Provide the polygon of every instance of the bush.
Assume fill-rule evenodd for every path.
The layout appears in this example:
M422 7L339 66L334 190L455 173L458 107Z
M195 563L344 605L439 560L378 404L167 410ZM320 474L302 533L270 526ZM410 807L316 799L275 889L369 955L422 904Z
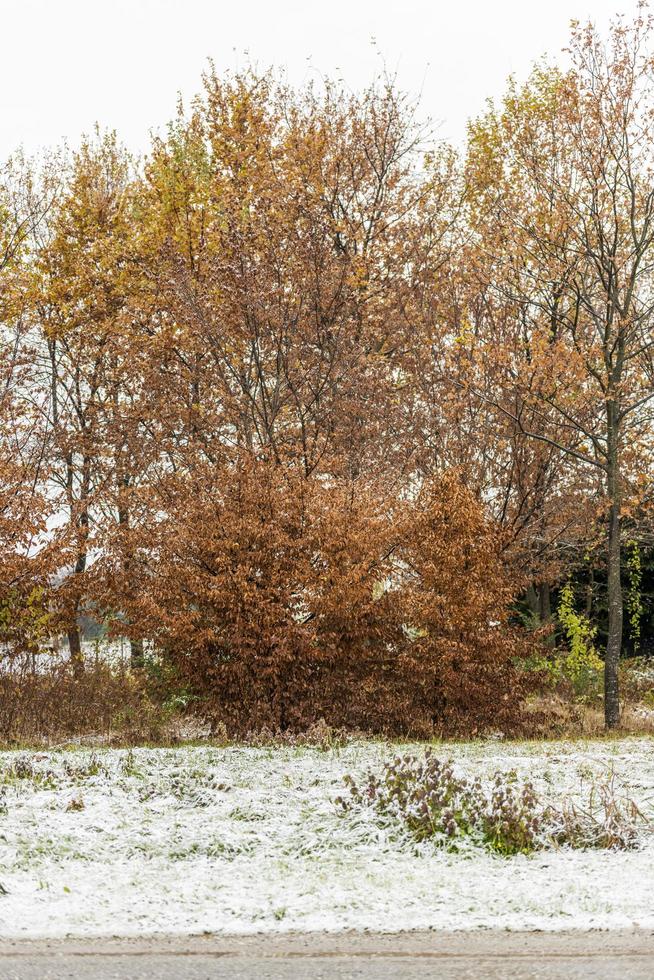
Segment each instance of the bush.
M102 741L125 743L175 741L173 726L175 708L161 691L145 677L137 676L121 667L117 668L98 662L89 665L81 672L75 672L70 661L34 666L30 658L16 658L0 671L0 742L9 745L42 741L49 743L93 736Z
M167 514L148 536L147 565L137 597L116 595L115 605L178 669L208 716L238 735L258 730L302 732L323 719L330 728L419 736L517 725L526 682L513 665L521 643L506 618L514 589L501 556L501 540L472 494L453 475L427 482L416 499L407 499L362 481L308 479L286 467L245 459L239 466L217 473L207 472L203 483L167 487Z
M581 698L593 698L598 696L602 688L603 663L596 650L594 644L597 628L590 623L587 617L578 613L574 607L574 594L572 586L569 582L562 588L558 609L558 616L568 644L568 652L559 662L561 673L572 685L576 695Z
M350 775L345 780L350 792L349 798L336 800L345 809L355 806L372 806L383 816L398 820L417 841L432 840L436 845L455 851L473 844L506 856L555 846L620 849L637 846L639 825L643 823L643 816L633 802L618 796L613 775L606 781L594 785L584 806L565 799L559 807L542 803L531 782L519 780L515 772L495 773L489 785L484 786L479 778L471 780L456 774L451 762L441 762L429 749L422 760L412 756L398 757L386 764L380 777L370 774L361 788Z
M591 705L601 701L604 687L603 662L594 645L597 630L583 614L577 612L574 606L574 590L569 582L562 588L557 611L558 620L564 635L566 645L553 650L538 645L523 662L523 670L540 675L546 686L581 704Z

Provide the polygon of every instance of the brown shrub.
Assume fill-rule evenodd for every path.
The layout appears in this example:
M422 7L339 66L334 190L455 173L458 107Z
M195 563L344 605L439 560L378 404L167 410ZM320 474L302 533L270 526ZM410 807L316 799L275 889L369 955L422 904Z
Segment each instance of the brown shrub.
M480 505L454 476L430 482L414 500L387 494L373 484L300 478L288 468L249 460L200 484L167 487L168 514L148 535L148 550L137 599L125 606L128 619L170 659L202 700L207 714L232 732L303 731L322 719L331 727L384 733L418 735L515 725L524 689L512 662L520 647L506 620L512 589L501 559L499 534L485 523Z
M403 671L416 679L414 698L421 703L422 713L430 716L435 727L453 733L473 733L477 727L513 728L529 685L528 678L516 670L515 659L525 652L526 638L508 623L516 586L502 557L502 541L499 531L486 521L481 505L453 474L426 485L411 512L411 530L403 554L409 577L406 593L406 619L418 629L418 635L405 656Z
M125 670L97 662L88 664L82 673L69 661L35 667L30 658L16 658L11 664L5 663L0 675L0 743L7 745L40 742L49 744L81 738L97 738L100 742L133 744L150 741L158 743L175 740L169 711L146 680Z

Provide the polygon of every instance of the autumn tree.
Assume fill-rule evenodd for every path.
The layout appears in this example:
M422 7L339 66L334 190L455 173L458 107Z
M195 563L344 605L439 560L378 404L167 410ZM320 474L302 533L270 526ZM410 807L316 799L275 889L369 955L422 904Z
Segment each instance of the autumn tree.
M462 552L444 545L437 562L453 583L446 600L436 598L445 581L423 582L416 554L412 585L402 571L419 540L410 529L421 525L412 503L429 473L419 463L425 447L415 400L406 387L405 348L422 290L442 266L458 211L449 151L422 157L421 134L408 105L390 84L353 98L336 90L295 92L266 75L223 80L209 73L203 94L156 143L145 167L140 244L144 279L129 315L140 321L146 351L143 387L150 395L152 463L137 492L145 521L128 532L141 588L120 602L134 628L179 664L232 726L302 727L321 714L336 723L430 730L445 720L453 673L437 694L446 644L442 627L449 614L462 617L451 638L463 661L475 658L476 642L462 640L460 632L488 640L488 663L498 658L497 691L504 690L504 668L515 649L503 618L507 595L491 577L484 602L456 586L456 564ZM480 506L468 497L453 535L464 535L468 516L473 536L486 534L500 578L505 573ZM423 594L445 603L439 625L404 597L420 583ZM466 673L458 711L487 673ZM112 578L119 588L120 563L112 558ZM415 615L421 640L416 642L409 623ZM489 632L488 609L500 625Z
M117 513L119 521L127 519L125 497L132 472L133 450L124 420L134 394L131 384L138 376L131 371L136 352L131 350L121 317L126 306L134 236L131 162L119 145L114 134L99 135L83 143L65 169L60 192L48 216L47 227L31 267L30 309L39 352L32 375L33 386L48 394L43 409L49 434L49 478L61 513L66 515L67 568L60 586L61 607L73 663L81 670L82 659L78 618L88 599L85 581L94 546L94 536L101 514Z
M0 169L0 644L3 650L11 652L34 649L47 627L47 607L43 597L53 568L50 551L45 542L46 521L52 510L43 492L49 465L46 446L46 434L40 414L39 392L32 390L29 377L34 355L25 300L28 263L33 252L35 236L51 205L56 186L55 174L44 164L39 174L29 161L16 157Z
M157 142L146 166L154 242L158 242L155 279L161 315L155 317L153 344L163 343L167 374L175 377L167 411L178 404L177 440L207 458L232 450L266 454L301 467L306 477L323 468L357 472L370 461L406 455L406 439L388 437L399 408L393 381L393 353L398 346L401 291L407 287L406 271L416 205L425 191L424 181L415 174L421 134L399 94L390 85L354 98L330 87L322 94L292 91L269 76L246 76L224 81L209 73L203 97L195 101L189 117L178 117L167 140Z
M614 23L606 46L591 26L572 29L570 70L563 73L540 66L523 87L512 85L501 109L492 111L471 126L467 174L471 192L470 220L480 258L475 267L483 294L468 341L471 357L495 364L494 391L480 390L471 371L467 389L490 404L528 438L555 449L562 459L580 474L595 474L596 491L606 503L606 559L608 571L609 625L605 664L605 713L607 728L619 724L618 664L622 640L621 536L624 517L639 499L651 462L653 313L652 280L654 198L652 194L653 60L646 48L651 38L652 20L641 11L633 25Z
M387 78L356 96L333 84L295 90L273 74L205 75L202 93L178 114L141 164L133 162L112 134L97 134L61 164L47 208L35 209L35 184L5 180L0 191L0 423L0 534L5 579L25 573L37 541L57 540L57 559L38 581L58 582L56 607L78 673L82 667L79 615L92 608L132 643L132 667L142 668L146 641L233 730L302 728L322 717L337 725L419 734L513 721L527 682L515 666L526 650L509 612L521 589L543 620L551 619L547 588L604 534L609 578L609 640L606 658L606 720L618 723L617 667L622 629L620 548L625 520L642 511L651 469L653 208L650 23L643 13L630 28L618 22L605 49L591 28L574 28L569 71L538 67L524 86L512 84L502 105L471 125L466 158L430 141L411 104Z

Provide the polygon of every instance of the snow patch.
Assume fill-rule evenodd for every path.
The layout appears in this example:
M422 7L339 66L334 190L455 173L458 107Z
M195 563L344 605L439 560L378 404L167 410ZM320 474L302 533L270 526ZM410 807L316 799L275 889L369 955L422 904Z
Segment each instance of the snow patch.
M654 879L654 841L646 835L639 850L622 852L558 850L505 859L482 851L457 855L414 843L392 826L380 826L373 811L340 812L333 799L343 793L343 776L348 772L359 778L398 753L422 747L357 743L325 752L314 748L202 748L75 751L30 754L0 753L0 881L8 893L0 896L1 937L45 937L363 929L375 930L488 928L541 929L654 927L651 884ZM654 751L649 738L608 742L528 744L487 742L438 747L437 755L449 758L469 774L487 777L497 769L514 769L534 782L539 792L552 798L565 794L583 795L589 779L613 768L627 792L648 815L654 816Z

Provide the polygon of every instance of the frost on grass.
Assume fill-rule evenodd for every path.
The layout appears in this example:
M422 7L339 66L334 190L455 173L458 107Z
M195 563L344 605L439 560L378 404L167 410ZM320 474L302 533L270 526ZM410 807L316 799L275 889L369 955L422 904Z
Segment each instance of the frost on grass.
M394 819L419 842L427 841L457 853L477 846L506 857L557 847L622 849L638 847L641 842L639 831L648 830L650 823L634 801L619 793L615 772L592 782L585 798L565 797L561 803L547 801L539 795L530 779L520 779L515 770L494 772L489 782L478 776L472 779L456 772L452 762L442 760L429 748L422 758L408 753L386 762L380 775L370 772L365 783L360 784L349 774L344 778L350 795L336 799L345 811L353 807L373 807L382 819Z
M637 848L600 850L556 847L504 856L475 845L455 852L416 838L390 813L384 819L374 806L337 807L346 773L363 786L368 772L379 773L398 753L397 747L359 743L327 751L308 748L207 748L115 750L0 754L0 882L8 894L0 894L0 932L5 936L277 931L290 929L525 928L654 927L651 899L654 845L644 823L638 825ZM560 809L564 801L588 801L589 789L614 771L620 779L620 793L634 801L647 820L653 815L654 757L650 740L574 744L477 744L442 747L437 754L453 760L453 774L492 787L493 773L515 773L516 786L529 779L539 801ZM416 746L402 748L402 754L419 752Z

